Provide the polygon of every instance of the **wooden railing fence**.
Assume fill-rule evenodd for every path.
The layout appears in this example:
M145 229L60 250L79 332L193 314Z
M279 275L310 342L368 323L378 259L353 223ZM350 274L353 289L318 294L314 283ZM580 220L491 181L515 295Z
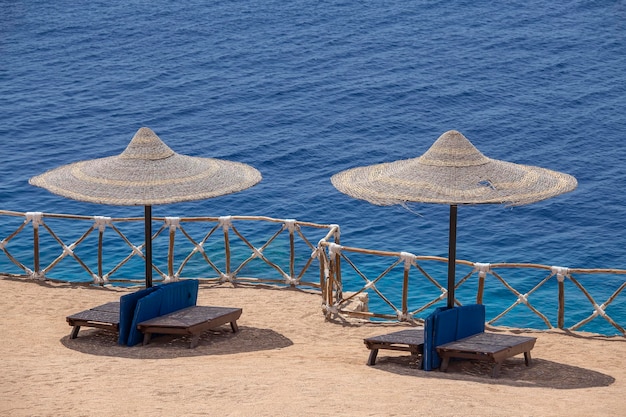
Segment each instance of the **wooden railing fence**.
M445 305L447 258L342 246L339 226L257 216L224 216L220 217L155 217L152 221L162 223L153 234L153 269L158 275L154 282L194 278L210 283L249 283L311 288L321 291L322 308L327 317L356 317L373 321L420 322L433 308ZM624 336L626 269L586 269L515 263L483 263L457 260L456 304L484 303L488 310L488 325L502 325L514 315L515 327L544 327L579 331L599 319ZM19 277L79 282L86 285L143 285L143 218L116 218L30 212L0 211L0 259L0 274ZM63 236L68 230L73 232L71 237Z
M496 326L519 305L550 329L556 328L574 331L581 330L594 319L602 318L615 330L626 336L623 324L609 314L611 310L623 321L626 314L626 278L626 269L589 269L557 267L538 264L498 263L491 264L457 260L457 271L462 272L458 275L455 288L456 304L482 303L492 310L494 305L501 306L503 298L508 295L511 304L502 311L493 311L487 323ZM419 256L404 252L391 252L345 246L332 242L320 241L321 264L325 278L323 308L327 316L347 316L384 321L419 322L434 307L444 306L447 295L446 282L447 258L431 256ZM371 308L354 311L353 305L362 303L363 297L370 305L383 305L375 310ZM566 324L566 311L571 317L570 324ZM493 303L493 297L500 297L499 303ZM372 265L378 266L377 271L372 274ZM395 288L395 294L391 294L390 288ZM566 310L566 295L569 297ZM511 276L507 281L505 273Z
M294 220L252 216L224 216L222 217L164 218L154 217L152 221L162 223L152 236L155 255L167 251L165 256L154 256L152 268L158 275L154 282L166 282L187 278L197 278L207 282L213 282L285 284L291 286L321 287L320 269L311 265L318 260L312 253L316 253L317 243L320 239L329 240L338 235L338 227ZM25 276L30 278L93 283L99 285L115 283L141 285L145 280L139 275L143 269L131 266L134 259L145 263L143 236L139 231L143 224L143 218L122 218L0 211L0 216L13 217L15 228L0 239L0 248L11 265L0 264L5 275ZM71 229L82 234L71 238L62 238L51 224L60 220L72 220ZM32 228L32 239L15 243L28 229L29 224ZM109 252L109 268L105 268L104 251L108 240L112 246ZM261 227L269 237L258 242ZM244 231L247 223L256 223L249 234ZM73 259L75 264L59 266L64 259ZM68 230L68 224L58 224L58 230ZM92 235L97 235L97 243L88 241ZM254 276L244 276L247 271L254 271ZM114 234L110 237L104 232L110 229ZM143 242L135 245L132 240ZM79 254L80 249L84 250L84 255ZM15 272L8 271L9 265Z

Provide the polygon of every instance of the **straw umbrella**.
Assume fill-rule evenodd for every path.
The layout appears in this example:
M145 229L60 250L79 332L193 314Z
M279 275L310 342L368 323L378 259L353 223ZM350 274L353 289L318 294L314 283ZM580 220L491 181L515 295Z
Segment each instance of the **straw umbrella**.
M73 199L92 203L113 205L144 206L145 216L145 252L146 268L145 279L146 287L152 286L152 244L151 240L152 206L157 205L211 198L244 190L258 183L262 177L256 169L246 164L218 159L186 156L178 154L171 149L149 128L142 127L136 133L127 147L120 155L77 162L54 169L29 179L30 184L44 188L56 194Z
M473 144L459 132L452 130L441 135L426 153L416 158L349 169L336 174L331 179L332 184L340 191L352 197L382 206L414 202L448 204L450 211L447 308L454 306L456 243L457 206L467 204L504 204L514 206L536 202L576 189L577 180L569 175L538 167L517 164L488 158L475 148Z

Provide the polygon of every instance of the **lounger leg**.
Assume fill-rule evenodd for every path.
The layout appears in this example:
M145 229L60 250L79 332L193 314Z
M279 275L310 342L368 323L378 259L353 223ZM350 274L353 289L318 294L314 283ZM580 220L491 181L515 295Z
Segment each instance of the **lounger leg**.
M199 343L200 334L196 334L192 336L190 344L190 349L196 348Z
M501 362L496 362L493 367L492 370L492 378L496 378L499 374L499 372L501 368Z
M526 351L528 352L524 352L524 354L525 362L526 366L530 366L531 360L531 355L530 351Z
M447 355L445 358L444 356L440 365L440 371L445 372L446 372L448 367L450 358Z
M371 349L371 350L368 361L367 360L367 365L371 366L375 365L376 357L377 359L378 349Z
M238 326L236 322L237 321L233 321L229 324L231 325L231 330L232 328L233 333L237 333L239 331Z
M411 356L410 363L409 361L409 366L413 368L422 369L422 355L418 353L412 353Z
M151 333L146 333L148 332L144 333L143 345L145 345L149 344L151 337Z
M77 337L80 327L81 326L73 326L73 327L70 334L70 339L75 339Z

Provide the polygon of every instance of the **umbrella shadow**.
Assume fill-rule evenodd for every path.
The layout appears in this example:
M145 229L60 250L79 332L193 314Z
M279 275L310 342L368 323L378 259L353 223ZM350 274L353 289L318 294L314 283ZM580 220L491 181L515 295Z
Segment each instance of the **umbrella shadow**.
M273 330L253 327L239 326L239 332L234 333L227 327L210 330L201 335L197 347L189 349L190 341L190 336L162 335L154 335L149 344L144 346L140 344L132 347L117 345L117 333L98 329L90 329L82 330L77 338L71 340L68 335L60 339L61 344L72 350L91 355L138 359L166 359L178 357L186 357L224 355L286 348L294 344L290 339Z
M525 366L524 358L509 358L503 363L498 377L491 378L492 364L484 361L470 360L451 360L447 372L433 371L429 372L417 369L410 364L410 356L380 357L374 367L382 371L390 372L407 376L442 379L480 382L488 384L505 385L520 387L529 387L563 389L577 389L609 386L615 382L615 377L588 369L547 360L533 358L530 367Z

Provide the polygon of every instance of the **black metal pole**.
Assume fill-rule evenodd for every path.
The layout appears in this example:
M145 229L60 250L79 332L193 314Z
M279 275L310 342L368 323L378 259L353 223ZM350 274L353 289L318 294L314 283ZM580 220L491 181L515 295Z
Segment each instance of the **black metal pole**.
M450 205L449 235L449 245L448 268L448 288L447 307L450 308L454 307L455 294L455 277L456 255L456 237L457 215L457 205Z
M145 207L145 270L145 282L146 288L152 287L152 242L151 238L152 232L152 215L151 206L147 205Z

